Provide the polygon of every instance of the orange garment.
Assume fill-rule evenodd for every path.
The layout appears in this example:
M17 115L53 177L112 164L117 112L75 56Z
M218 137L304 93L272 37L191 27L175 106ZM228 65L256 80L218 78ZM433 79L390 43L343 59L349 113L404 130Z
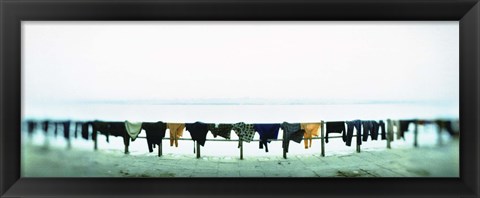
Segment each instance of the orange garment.
M169 129L170 133L170 144L172 147L174 142L175 143L175 147L178 147L178 139L183 135L184 127L185 129L185 124L183 123L167 123L167 128Z
M312 142L312 138L313 136L317 136L318 138L318 131L320 130L321 124L319 123L301 123L301 129L305 131L304 136L305 149L311 147ZM309 145L308 143L309 141Z

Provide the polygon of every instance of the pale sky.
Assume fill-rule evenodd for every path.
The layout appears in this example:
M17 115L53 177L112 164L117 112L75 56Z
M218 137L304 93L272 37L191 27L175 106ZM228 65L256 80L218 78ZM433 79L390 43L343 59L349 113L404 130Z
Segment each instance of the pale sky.
M37 103L108 100L122 100L126 101L176 99L235 98L289 99L316 99L324 101L352 100L358 102L377 100L394 101L426 101L459 103L459 21L435 22L241 22L82 22L29 22L22 22L22 92L25 105Z

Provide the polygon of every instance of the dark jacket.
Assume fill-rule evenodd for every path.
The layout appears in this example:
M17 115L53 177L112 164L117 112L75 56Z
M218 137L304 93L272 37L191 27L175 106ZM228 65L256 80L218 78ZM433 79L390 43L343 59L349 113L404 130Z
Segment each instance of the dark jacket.
M155 145L159 145L159 147L162 143L162 139L165 137L166 129L166 123L160 122L143 122L142 125L142 129L144 129L146 133L147 144L148 146L149 152L153 152L153 147L154 149Z
M283 130L284 134L283 138L282 147L283 148L288 152L289 144L290 140L292 140L297 143L300 143L303 139L304 133L305 131L301 129L301 124L299 123L291 123L283 122L281 125L281 129Z
M187 131L189 131L193 140L198 142L200 145L204 146L206 139L206 138L208 131L208 125L204 123L198 122L194 122L196 123L191 123L185 124L185 127Z
M330 133L340 133L342 134L342 138L345 143L346 139L346 135L345 133L346 131L345 126L345 122L344 122L338 121L340 122L326 122L326 135L325 142L328 143L329 132Z

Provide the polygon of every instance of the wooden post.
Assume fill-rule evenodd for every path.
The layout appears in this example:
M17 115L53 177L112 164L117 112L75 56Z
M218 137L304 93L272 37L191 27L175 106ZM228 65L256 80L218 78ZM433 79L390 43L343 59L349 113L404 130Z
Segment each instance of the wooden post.
M197 147L196 151L197 149L196 153L196 157L199 158L200 158L200 146L197 140L196 142L196 149Z
M361 151L359 142L363 141L361 140L361 136L360 131L356 129L357 130L357 134L356 139L357 139L356 144L356 152L359 153Z
M385 125L386 130L386 134L387 138L386 136L387 144L387 149L391 149L391 142L393 138L393 122L389 119L387 119L386 126Z
M71 133L69 133L67 139L67 149L71 149L71 140L72 136L71 138ZM65 125L63 125L63 131L65 136L65 131L68 130L70 131L70 129L65 128Z
M387 143L387 149L391 149L391 142L390 133L392 132L387 130L387 139L386 137Z
M50 138L48 132L44 133L44 139L45 137L44 142L44 147L47 148L48 148L50 144L49 139Z
M158 144L158 157L161 157L162 155L162 143Z
M415 121L414 136L414 147L418 147L418 121Z
M95 132L92 132L92 138L94 135L94 149L95 151L98 150L97 136L97 132L93 131Z
M443 144L442 135L442 129L444 128L444 124L443 121L440 121L438 125L438 144L439 146Z
M286 159L287 159L286 153L287 149L286 146L288 145L284 142L288 142L286 140L286 133L287 132L283 131L283 141L285 141L281 144L283 144L283 158Z
M129 147L128 149L130 141L130 137L129 137L128 133L125 133L125 137L123 137L127 139L124 139L125 150L124 153L127 154L129 153Z
M73 137L69 137L67 141L67 149L71 149L72 148L71 139Z
M240 142L240 159L243 160L243 142L240 138L239 142L240 140L239 144Z
M324 121L321 121L321 156L324 157L325 155L325 146L324 133L325 129L324 125Z

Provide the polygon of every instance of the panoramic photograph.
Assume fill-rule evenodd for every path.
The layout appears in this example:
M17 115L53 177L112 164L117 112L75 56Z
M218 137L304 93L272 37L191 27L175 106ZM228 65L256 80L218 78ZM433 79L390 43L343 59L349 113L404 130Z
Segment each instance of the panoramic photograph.
M188 178L192 177L228 178L257 177L261 178L384 177L440 177L459 178L460 157L459 88L459 21L447 21L243 21L22 21L22 68L21 177L81 177Z

